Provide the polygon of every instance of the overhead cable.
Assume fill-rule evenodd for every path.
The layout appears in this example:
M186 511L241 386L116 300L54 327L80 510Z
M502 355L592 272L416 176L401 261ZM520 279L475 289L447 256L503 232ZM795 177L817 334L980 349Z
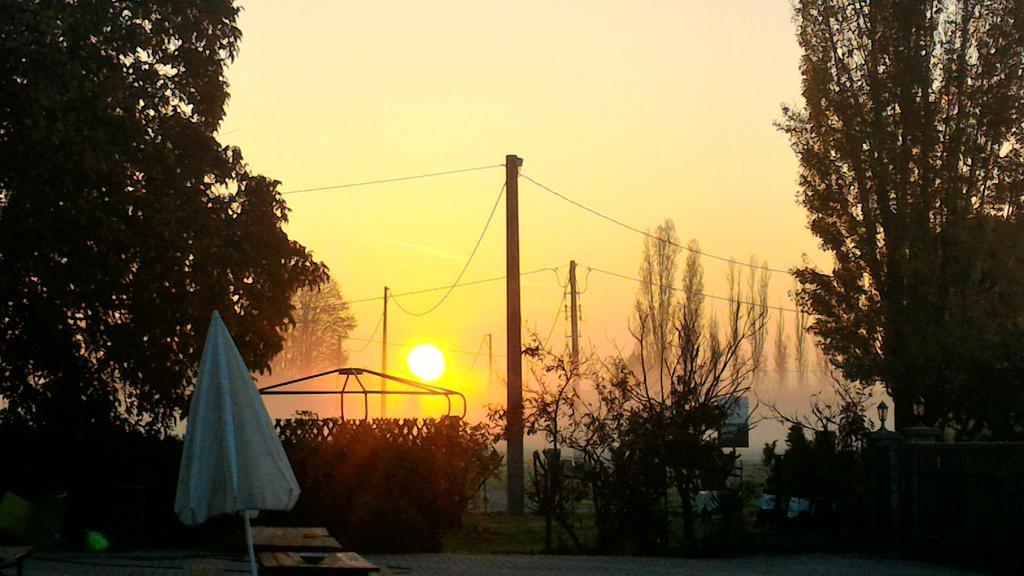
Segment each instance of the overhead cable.
M398 293L391 293L390 298L409 296L445 290L447 290L453 286L448 285ZM508 276L502 275L455 284L455 288L464 287L505 280ZM519 277L522 277L550 271L557 275L558 267L545 267L525 272L521 272ZM384 300L384 296L377 296L348 301L348 304L353 304Z
M785 312L791 312L795 313L799 310L792 308L787 308L765 304L761 304L710 294L699 292L695 293L706 298L751 306L755 306ZM663 287L659 284L645 281L639 278L594 267L587 266L587 268L596 272L619 278L633 281L657 287ZM686 292L681 287L669 286L671 290L679 292Z
M311 192L340 189L396 182L417 179L428 178L483 170L505 166L502 164L490 165L422 174L390 178L325 186L291 190L281 192L282 195L290 195Z
M590 207L559 192L539 182L520 172L520 176L544 190L569 203L614 224L651 239L683 249L695 254L733 264L775 273L789 274L789 271L751 263L746 263L727 257L719 256L690 246L677 243L631 225Z
M440 347L436 347L441 351L446 352L469 355L477 354L477 352L466 350ZM392 342L390 341L386 344L390 347L401 348L412 348L420 343L398 342ZM350 337L346 340L353 340L378 344L382 344L384 340L363 338ZM491 356L504 358L505 354L498 354L496 353Z
M503 184L498 194L482 229L464 265L453 283L447 289L444 295L432 306L426 310L421 312L413 312L404 307L396 297L392 295L392 300L401 311L411 316L424 316L434 311L442 305L462 279L473 260L481 244L492 221L501 199L505 192L505 185Z
M366 349L377 334L382 324L383 318L383 312L378 318L376 325L373 331L362 347L357 350L350 351L351 354L359 353Z

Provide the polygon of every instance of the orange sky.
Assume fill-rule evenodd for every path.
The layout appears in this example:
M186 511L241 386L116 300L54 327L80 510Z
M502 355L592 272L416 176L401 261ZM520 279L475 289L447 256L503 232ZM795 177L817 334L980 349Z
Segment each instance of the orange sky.
M698 238L705 251L746 261L754 253L774 267L789 268L806 252L824 264L795 199L797 164L784 135L772 128L783 103L799 103L798 49L787 0L666 2L466 1L283 2L243 1L241 54L229 70L231 101L220 139L241 147L252 169L282 181L284 191L501 163L508 152L525 158L522 172L586 204L643 229L672 218L682 239ZM450 284L463 266L504 180L503 170L497 168L468 174L288 196L292 214L288 232L327 263L349 301L379 296L386 284L396 293ZM523 318L528 328L546 335L553 324L558 345L567 331L559 304L570 258L587 265L636 276L643 238L585 213L523 180L520 185L522 270L561 267L523 279ZM487 387L487 354L475 356L485 334L493 333L495 354L504 351L504 283L498 282L457 289L437 311L419 319L391 307L389 337L396 343L432 342L447 350L448 373L438 384L466 391L472 408L503 397L500 382ZM593 272L581 298L583 339L604 355L629 344L626 328L637 284ZM464 280L504 274L504 202ZM352 336L369 339L381 311L380 301L352 304L359 325ZM724 295L724 264L704 259L707 292ZM380 344L353 353L351 365L380 368ZM412 312L432 307L441 293L399 299ZM777 273L772 282L772 304L783 304L791 280ZM390 350L391 370L405 374L403 347ZM283 417L296 407L288 401L273 399L270 412ZM322 415L336 415L334 401L322 407ZM357 351L365 342L353 339L348 347ZM504 355L494 360L503 375Z

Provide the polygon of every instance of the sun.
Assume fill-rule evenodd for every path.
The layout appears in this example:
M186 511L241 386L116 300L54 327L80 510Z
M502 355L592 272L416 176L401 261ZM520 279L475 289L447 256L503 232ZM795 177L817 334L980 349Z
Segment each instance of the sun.
M444 373L446 365L444 357L441 351L436 347L430 344L422 344L413 348L407 355L407 364L411 372L422 381L431 382L438 380Z

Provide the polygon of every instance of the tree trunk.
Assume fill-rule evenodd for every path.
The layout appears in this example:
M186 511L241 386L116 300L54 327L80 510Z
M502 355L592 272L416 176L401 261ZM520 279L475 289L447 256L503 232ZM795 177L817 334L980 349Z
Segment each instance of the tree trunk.
M684 546L689 547L696 547L695 525L694 512L692 498L692 492L689 481L677 484L677 490L681 498L682 503L683 519Z

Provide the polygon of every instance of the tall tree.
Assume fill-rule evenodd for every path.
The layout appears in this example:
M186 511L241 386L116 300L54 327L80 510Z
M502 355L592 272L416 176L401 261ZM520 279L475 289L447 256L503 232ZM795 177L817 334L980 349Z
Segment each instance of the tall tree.
M770 284L770 275L766 261L759 264L755 256L751 256L749 269L751 273L748 277L748 286L749 300L747 304L747 315L751 317L761 315L768 317L768 292ZM768 337L768 323L764 322L758 331L752 335L749 346L753 368L753 378L756 380L763 370L765 363L765 348Z
M760 280L756 269L751 268L746 299L756 305L742 305L741 276L732 265L727 272L732 299L725 320L727 329L723 332L715 315L708 316L704 310L705 298L702 292L703 269L698 251L691 251L686 263L679 317L675 324L673 350L676 357L670 398L652 406L644 406L644 410L653 413L652 431L667 454L664 458L682 503L684 536L687 544L692 545L696 538L693 499L701 488L720 488L734 463L732 457L723 453L717 442L717 434L740 399L749 391L760 360L752 354L746 358L741 352L744 347L752 347L759 334L764 338L768 320L767 307L763 304L767 283Z
M786 383L788 374L789 346L785 326L785 315L779 310L776 322L775 349L774 354L775 370L777 377L777 381L781 388Z
M668 218L645 239L643 257L640 269L641 287L635 304L636 316L636 329L644 343L647 357L641 358L645 370L650 369L656 377L660 395L664 397L670 377L671 346L674 317L676 307L675 288L678 255L681 249L673 221Z
M330 280L320 285L301 289L293 296L294 314L294 323L288 327L282 351L273 360L271 368L279 376L292 377L344 366L348 357L344 344L356 323L348 304L344 299L336 281Z
M730 297L728 309L722 321L705 310L704 273L698 244L692 240L682 274L681 291L667 349L673 355L669 362L671 383L667 397L659 397L651 393L654 388L647 373L633 373L616 369L609 374L610 378L594 382L611 422L623 426L622 438L640 442L629 447L640 452L653 448L658 455L651 460L668 469L682 502L684 537L686 544L693 545L696 537L693 499L701 488L719 488L734 461L718 447L716 435L737 402L750 388L759 360L743 350L753 350L755 337L765 334L768 318L766 305L762 305L767 289L754 268L746 279L747 293L743 289L745 278L735 265L729 265L726 278ZM650 346L638 337L638 347Z
M1010 0L929 0L914 2L846 0L799 0L794 11L801 46L804 108L785 108L781 127L788 135L801 163L799 199L809 212L810 228L834 259L831 274L806 266L795 272L800 282L799 304L814 317L811 331L846 378L865 384L883 382L894 399L898 423L909 422L912 399L923 395L931 419L948 419L973 428L1012 430L1011 414L1024 415L1024 390L1019 373L1008 367L1022 365L1022 308L1019 247L1024 230L1020 217L1024 187L1024 4Z
M543 362L535 374L538 384L525 400L527 424L534 430L543 431L553 445L574 449L589 463L587 477L593 492L600 545L631 540L642 550L654 551L666 544L668 519L665 496L668 489L674 486L681 499L685 545L696 545L696 512L693 502L698 490L722 488L734 464L734 457L722 450L717 437L734 407L749 390L754 366L752 358L740 352L749 347L754 334L762 332L769 318L765 307L744 305L757 297L744 291L744 286L757 291L757 282L750 282L734 267L729 267L728 278L732 300L721 322L705 309L704 276L698 243L691 241L683 270L677 305L664 349L671 352L663 396L657 374L621 357L598 363L595 371L583 371L566 356L543 350L539 341L530 354ZM649 358L656 343L640 331L633 333L640 358ZM593 387L593 393L583 393L569 385L580 375ZM492 411L492 420L501 420L501 411ZM545 376L555 375L556 382L545 382Z
M812 351L809 351L807 345L808 315L804 307L798 307L794 317L794 360L798 383L798 388L803 388L806 380L809 361L813 360ZM796 285L791 295L793 298L798 292L798 285Z
M76 2L0 0L0 343L0 421L91 430L101 426L170 430L186 404L211 312L219 309L251 369L265 369L282 344L281 330L291 321L291 294L300 287L326 279L325 268L282 230L288 212L273 180L250 172L237 148L221 146L215 138L228 96L224 69L236 54L241 33L235 24L239 9L229 0L192 3L169 0L84 0Z

